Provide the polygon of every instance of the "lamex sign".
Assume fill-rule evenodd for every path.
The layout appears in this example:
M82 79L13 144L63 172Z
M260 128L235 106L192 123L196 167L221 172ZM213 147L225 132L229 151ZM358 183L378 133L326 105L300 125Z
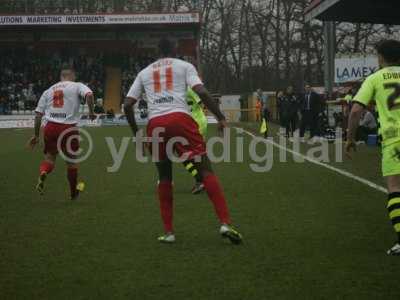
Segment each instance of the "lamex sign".
M24 15L18 16L0 15L0 26L20 26L43 25L104 25L139 24L175 24L198 23L200 22L200 17L198 13L173 13L167 14L126 14L80 15Z
M357 57L343 57L335 59L335 82L340 83L352 81L358 81L363 79L367 77L375 72L379 69L378 58L375 56L359 56Z

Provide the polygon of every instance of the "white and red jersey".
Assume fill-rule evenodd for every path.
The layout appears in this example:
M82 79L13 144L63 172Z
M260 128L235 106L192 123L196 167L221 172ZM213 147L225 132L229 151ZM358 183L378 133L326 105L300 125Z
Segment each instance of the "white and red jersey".
M168 114L178 112L182 112L190 115L190 109L187 104L186 97L188 87L193 87L202 83L194 66L189 63L179 59L169 58L163 58L153 63L139 73L128 93L127 97L133 98L139 100L145 91L148 104L149 119Z
M37 105L36 112L44 114L47 121L65 124L76 124L79 120L79 110L81 99L92 93L91 89L82 83L67 81L62 81L50 87L50 88L43 93Z

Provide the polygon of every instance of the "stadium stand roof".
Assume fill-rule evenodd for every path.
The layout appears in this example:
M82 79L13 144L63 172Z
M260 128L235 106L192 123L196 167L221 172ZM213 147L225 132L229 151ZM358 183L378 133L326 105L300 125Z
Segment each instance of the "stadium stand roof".
M324 21L338 21L342 22L365 23L388 24L400 24L400 19L399 15L400 9L400 0L320 0L314 0L306 10L306 20L309 21L315 18Z

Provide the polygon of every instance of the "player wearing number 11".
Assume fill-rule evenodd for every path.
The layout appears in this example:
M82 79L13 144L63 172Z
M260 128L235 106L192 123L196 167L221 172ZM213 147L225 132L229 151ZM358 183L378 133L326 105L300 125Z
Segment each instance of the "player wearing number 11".
M124 112L135 136L138 131L133 111L134 104L142 98L144 92L148 103L149 121L147 128L147 136L153 138L151 150L154 148L157 169L159 174L158 194L162 219L165 233L159 237L159 241L165 243L173 243L175 239L173 224L173 210L172 155L177 152L180 157L186 161L190 160L198 172L207 193L213 205L220 224L220 234L235 244L241 243L243 236L232 227L228 209L224 193L217 177L212 170L210 161L207 155L206 143L199 130L199 126L192 117L186 98L187 89L191 88L199 96L203 103L217 118L219 128L222 129L227 125L224 116L204 86L194 66L181 60L174 58L174 47L172 42L166 39L162 39L159 44L160 58L139 73L132 86L125 100ZM168 153L169 142L175 141L173 147L174 153ZM163 138L159 142L155 141L157 137Z
M389 191L387 207L391 221L398 236L398 241L387 253L390 255L400 255L400 41L388 40L382 42L377 45L377 50L381 69L367 78L356 96L354 97L352 110L350 114L349 123L348 139L346 146L346 151L349 156L350 151L355 148L354 138L362 112L371 101L375 100L379 115L380 129L380 134L382 141L382 172L387 181L388 193Z

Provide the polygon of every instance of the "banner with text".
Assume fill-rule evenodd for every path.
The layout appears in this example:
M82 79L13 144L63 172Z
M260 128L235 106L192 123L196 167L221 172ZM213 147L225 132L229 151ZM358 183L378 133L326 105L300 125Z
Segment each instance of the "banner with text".
M363 79L367 77L375 72L379 69L378 58L375 56L361 56L357 57L343 57L335 59L335 83L341 83L353 81L358 81Z
M42 25L107 25L140 24L175 24L198 23L201 21L198 13L172 13L168 14L162 13L164 14L115 14L93 15L34 15L12 16L11 15L5 16L6 15L0 16L0 26L19 26Z

